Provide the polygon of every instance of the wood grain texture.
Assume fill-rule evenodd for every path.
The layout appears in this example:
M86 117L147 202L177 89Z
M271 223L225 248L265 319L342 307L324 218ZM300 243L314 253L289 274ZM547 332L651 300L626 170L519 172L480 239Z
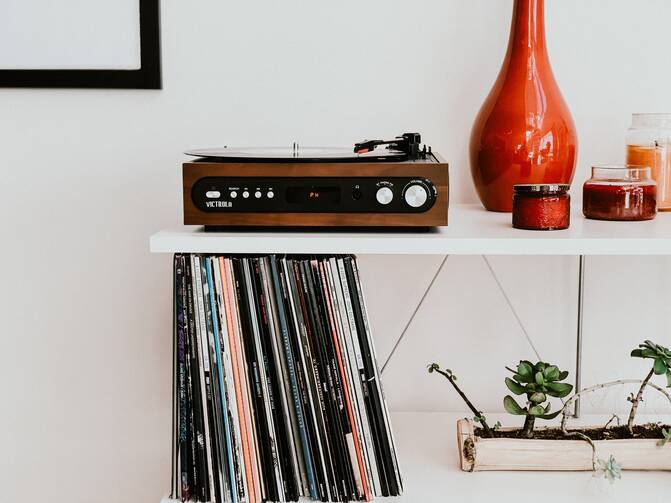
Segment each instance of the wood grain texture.
M449 196L448 165L442 162L422 160L413 162L385 163L223 163L198 162L183 163L183 187L184 225L263 227L427 227L448 226L448 203ZM191 194L193 186L201 177L226 177L339 177L395 177L404 176L421 177L431 179L439 193L436 202L428 212L418 213L240 213L204 212L197 208L192 201Z
M457 422L457 439L462 470L467 471L591 471L593 467L593 450L587 442L580 440L558 440L492 439L475 437L472 421L463 419ZM607 460L612 454L624 470L665 471L671 470L671 448L662 448L657 446L657 439L632 439L630 440L607 440L595 441L596 458Z

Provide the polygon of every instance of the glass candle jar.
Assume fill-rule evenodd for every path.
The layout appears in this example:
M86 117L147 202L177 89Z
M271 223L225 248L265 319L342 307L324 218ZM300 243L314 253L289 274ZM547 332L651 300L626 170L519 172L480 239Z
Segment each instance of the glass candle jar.
M570 185L566 184L518 184L514 186L513 205L513 227L518 229L537 230L559 230L568 228L570 224L570 197L568 193Z
M626 164L632 166L651 167L651 177L657 182L657 204L659 210L671 211L671 114L660 114L633 114L631 126L627 133L626 141L627 145L626 156Z
M657 184L651 177L651 171L650 167L628 166L594 166L592 170L592 177L585 182L583 189L583 214L589 219L610 220L636 221L653 219L656 215L657 203Z

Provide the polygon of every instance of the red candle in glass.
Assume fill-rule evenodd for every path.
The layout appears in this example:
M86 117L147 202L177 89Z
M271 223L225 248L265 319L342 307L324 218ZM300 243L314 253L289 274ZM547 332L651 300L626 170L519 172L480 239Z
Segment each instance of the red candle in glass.
M569 184L518 184L514 186L513 205L513 227L518 229L537 230L558 230L567 229L570 224L570 205Z
M630 166L599 166L592 168L592 178L586 181L583 187L583 213L588 219L627 221L641 221L655 218L657 211L657 184L651 177L651 171L649 167Z

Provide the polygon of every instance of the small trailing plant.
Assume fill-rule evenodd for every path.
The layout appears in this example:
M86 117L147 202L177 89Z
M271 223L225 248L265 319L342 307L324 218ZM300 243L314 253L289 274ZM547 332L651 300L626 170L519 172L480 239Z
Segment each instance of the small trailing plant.
M647 359L652 359L653 363L652 367L647 375L642 382L637 394L634 396L632 393L628 398L632 405L628 420L627 426L630 434L633 435L633 431L636 413L639 405L642 400L644 390L654 375L666 375L667 387L671 387L671 350L663 346L654 343L651 341L647 340L631 352L631 357Z
M663 438L659 441L657 442L657 446L662 447L671 442L671 428L665 429L667 428L663 429L662 430Z
M441 375L450 382L453 387L464 401L474 415L473 420L481 425L484 432L487 437L493 437L492 429L488 424L486 419L483 413L475 407L458 385L457 382L457 376L449 369L441 369L440 365L436 363L432 363L426 367L429 373L437 373ZM495 425L494 430L500 428L500 424L498 421L496 427Z
M566 371L562 371L555 365L543 362L533 363L524 359L517 366L516 370L506 367L513 374L512 378L506 377L505 384L512 393L519 396L526 395L526 402L523 407L510 395L505 396L503 403L506 411L511 414L525 416L525 422L520 435L525 438L532 438L536 419L542 419L549 420L554 418L562 411L551 412L551 406L547 397L563 398L569 395L573 389L573 385L563 382L570 374Z

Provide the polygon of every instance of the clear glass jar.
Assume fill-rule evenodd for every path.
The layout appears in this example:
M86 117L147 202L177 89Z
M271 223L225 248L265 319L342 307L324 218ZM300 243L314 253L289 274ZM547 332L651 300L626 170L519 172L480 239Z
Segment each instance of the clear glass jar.
M631 126L627 133L626 140L627 147L626 154L626 165L650 167L652 177L657 183L657 199L658 209L662 211L671 211L671 114L657 113L659 114L633 114Z
M651 177L651 171L650 167L630 166L594 166L592 170L592 177L586 181L583 187L583 214L589 219L633 221L648 220L655 218L657 209L657 184Z

